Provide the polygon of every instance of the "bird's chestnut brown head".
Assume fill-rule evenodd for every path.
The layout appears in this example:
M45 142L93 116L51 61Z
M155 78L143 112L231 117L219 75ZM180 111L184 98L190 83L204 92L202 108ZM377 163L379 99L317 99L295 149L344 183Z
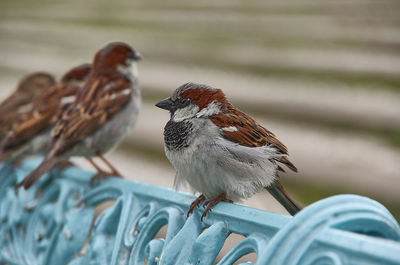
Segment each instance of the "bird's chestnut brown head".
M44 91L48 88L52 86L56 83L56 81L52 75L48 73L44 72L36 72L31 74L30 74L25 77L20 81L17 89L18 91L30 94L34 96L38 95Z
M137 69L132 69L133 66L136 66L136 61L141 60L141 55L128 45L122 42L113 42L108 44L97 52L94 59L93 66L94 71L99 72L115 71L119 71L125 74L128 69L132 72Z
M220 113L222 109L223 109L230 105L221 89L217 89L204 84L186 83L175 90L172 96L157 103L156 106L163 109L168 110L171 114L171 119L175 121L180 121L196 117L196 118L207 117Z
M91 68L91 65L89 64L83 64L73 68L66 73L65 73L61 79L61 82L64 83L79 83L84 82L88 79Z

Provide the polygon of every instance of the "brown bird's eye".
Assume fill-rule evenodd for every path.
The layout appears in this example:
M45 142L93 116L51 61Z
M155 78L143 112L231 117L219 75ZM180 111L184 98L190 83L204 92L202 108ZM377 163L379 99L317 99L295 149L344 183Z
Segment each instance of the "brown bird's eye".
M135 59L135 53L133 51L129 51L131 52L128 52L127 57L130 59Z

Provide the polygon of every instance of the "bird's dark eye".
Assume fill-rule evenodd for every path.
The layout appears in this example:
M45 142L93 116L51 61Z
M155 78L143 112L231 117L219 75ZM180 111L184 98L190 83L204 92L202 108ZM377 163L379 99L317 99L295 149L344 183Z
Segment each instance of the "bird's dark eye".
M179 101L180 104L185 104L189 102L189 99L187 98L180 98Z
M127 58L132 59L134 59L135 55L133 51L129 51L127 55Z
M190 100L187 98L180 98L176 100L175 103L176 108L183 108L187 106L188 104L189 106Z

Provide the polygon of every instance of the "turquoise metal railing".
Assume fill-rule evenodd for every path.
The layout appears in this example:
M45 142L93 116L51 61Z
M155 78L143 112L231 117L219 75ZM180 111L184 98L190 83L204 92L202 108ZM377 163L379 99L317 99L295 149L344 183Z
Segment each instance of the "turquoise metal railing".
M199 210L186 219L186 212L193 199L191 195L160 187L113 178L102 181L99 185L91 186L89 182L92 173L76 168L69 168L63 172L52 171L29 190L14 190L14 185L39 163L38 159L27 160L20 168L13 171L9 165L0 165L0 264L22 265L61 264L77 265L90 264L150 264L213 264L227 237L233 232L246 236L220 260L218 264L232 264L243 255L253 252L257 254L257 264L289 265L300 264L314 265L373 264L400 264L400 227L388 211L379 203L368 198L352 195L335 196L310 205L294 217L284 216L242 206L222 203L214 208L201 223ZM95 207L106 200L115 200L114 204L99 215L93 224ZM163 225L167 225L165 238L153 238Z

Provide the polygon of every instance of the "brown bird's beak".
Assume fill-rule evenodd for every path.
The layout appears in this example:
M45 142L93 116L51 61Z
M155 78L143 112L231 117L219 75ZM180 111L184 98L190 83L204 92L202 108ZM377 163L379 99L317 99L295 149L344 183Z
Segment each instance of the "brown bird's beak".
M135 61L141 60L142 59L142 55L138 52L136 51L132 51L134 52L130 52L128 55L128 58L133 59Z
M174 103L170 98L166 98L168 99L165 99L157 103L155 106L160 108L163 109L170 111L174 108Z
M135 52L135 58L133 59L137 60L141 60L143 58L141 54L139 52Z

